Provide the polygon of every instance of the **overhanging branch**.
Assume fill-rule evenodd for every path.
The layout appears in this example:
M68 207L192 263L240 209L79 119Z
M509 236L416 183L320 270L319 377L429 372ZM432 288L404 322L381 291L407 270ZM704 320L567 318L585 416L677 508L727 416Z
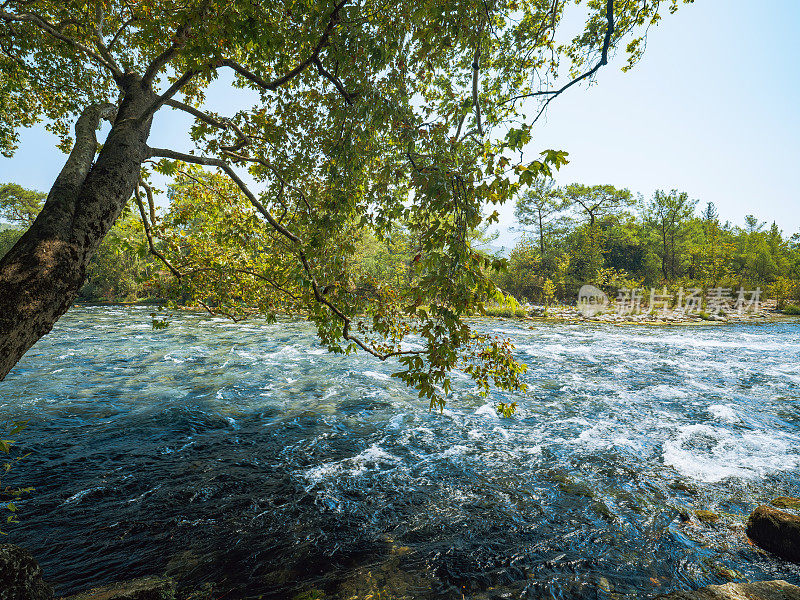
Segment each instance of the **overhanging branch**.
M555 90L543 90L519 95L503 101L499 104L505 104L529 97L548 96L546 101L532 122L536 122L548 107L549 103L568 89L578 83L593 76L601 67L607 65L608 61L608 54L610 49L612 37L615 30L614 11L614 0L607 0L606 5L606 14L607 24L600 59L591 69L572 80L560 88Z
M318 42L309 57L304 60L291 70L281 77L272 81L267 81L244 66L237 62L231 59L223 59L220 66L224 66L232 69L240 75L263 89L270 91L274 91L301 73L318 58L321 51L328 43L331 35L336 24L339 20L339 13L349 0L340 0L334 7L327 24Z
M346 341L351 341L368 353L383 361L396 356L425 353L422 351L404 351L400 350L386 353L381 353L364 341L350 333L351 318L329 300L325 296L315 277L310 263L303 248L303 243L301 239L282 225L260 201L228 163L218 158L191 155L164 148L149 148L148 153L149 157L162 157L199 165L216 167L224 171L234 182L249 201L276 231L292 242L305 272L309 279L316 302L329 308L334 315L342 321L342 336Z
M140 180L134 190L134 196L139 210L148 243L149 251L152 255L159 259L172 273L179 281L183 276L166 258L163 254L158 251L155 247L150 223L145 211L138 186L144 187L148 194L149 200L152 192L144 181ZM151 202L151 220L155 214Z
M8 23L15 22L24 23L28 23L33 25L57 40L64 42L83 53L99 65L109 70L112 74L115 80L118 81L122 78L123 74L119 67L114 62L110 62L99 53L93 50L84 44L58 31L57 27L42 17L33 13L28 12L19 14L9 12L0 8L0 18Z

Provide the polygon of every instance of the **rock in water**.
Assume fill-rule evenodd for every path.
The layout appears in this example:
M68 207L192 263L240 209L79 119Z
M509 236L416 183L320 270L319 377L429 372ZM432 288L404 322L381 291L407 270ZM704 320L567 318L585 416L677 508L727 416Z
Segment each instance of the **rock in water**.
M53 600L53 588L42 579L42 569L29 552L17 546L10 544L2 544L0 548L0 600Z
M77 595L70 597L66 600L175 600L175 583L173 579L158 577L145 577L138 579L120 582L101 587L95 588Z
M729 583L722 585L712 585L693 591L681 591L659 596L655 600L800 600L800 588L781 580L749 583Z
M781 496L782 497L777 497L770 501L772 505L778 508L787 508L789 509L800 510L800 498L789 497Z
M746 532L748 537L760 547L786 560L800 563L800 517L762 504L748 517Z

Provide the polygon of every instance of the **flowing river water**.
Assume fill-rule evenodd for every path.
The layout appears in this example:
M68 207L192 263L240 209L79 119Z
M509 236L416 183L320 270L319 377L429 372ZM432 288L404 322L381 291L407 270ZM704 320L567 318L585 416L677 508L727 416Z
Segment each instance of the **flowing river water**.
M744 537L744 518L757 505L779 495L800 496L800 325L656 327L487 321L480 325L514 339L519 358L528 364L529 391L513 398L498 392L484 399L461 377L443 414L427 412L427 405L390 375L398 366L363 356L333 356L319 346L309 325L297 321L232 323L198 314L175 314L166 330L152 330L149 308L81 307L72 309L0 385L0 419L30 419L29 427L17 437L28 456L16 466L7 482L37 487L20 505L20 524L11 526L8 540L31 550L61 595L132 577L167 573L189 587L213 583L216 598L372 598L386 600L406 598L637 598L729 580L783 579L800 584L800 568L758 551ZM498 418L492 406L511 399L520 405L515 418ZM721 515L716 523L703 523L693 515L702 508Z

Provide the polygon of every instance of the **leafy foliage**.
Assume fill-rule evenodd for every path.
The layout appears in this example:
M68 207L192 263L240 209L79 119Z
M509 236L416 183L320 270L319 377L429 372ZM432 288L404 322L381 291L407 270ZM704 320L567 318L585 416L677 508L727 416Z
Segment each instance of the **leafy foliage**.
M507 403L499 402L496 408L498 415L504 418L509 418L513 417L516 413L517 409L517 402Z
M27 455L14 455L13 447L16 441L8 439L2 439L0 442L0 451L7 457L3 460L0 460L0 499L4 504L2 507L7 513L5 524L16 523L18 509L15 501L24 495L31 492L35 488L29 487L23 488L4 485L2 480L12 469L17 462L23 459ZM22 431L27 425L27 421L17 421L3 424L2 428L5 430L4 435L12 436ZM0 534L6 534L2 527L0 527Z
M136 190L149 248L178 280L165 286L173 297L237 319L257 311L272 319L278 311L305 314L316 326L322 343L333 352L366 351L381 359L397 358L402 369L395 375L439 407L450 390L450 370L462 368L484 392L490 383L506 389L519 389L522 366L513 361L509 342L473 330L462 318L503 297L487 274L505 263L474 248L469 234L484 224L483 209L511 200L536 180L549 177L568 160L566 151L545 148L531 163L521 158L533 139L533 127L551 102L576 83L591 81L615 49L628 43L629 65L640 57L644 32L660 19L660 10L674 10L678 0L586 1L584 29L571 39L562 40L562 21L570 3L545 0L418 0L387 3L380 0L329 0L313 3L297 0L93 1L9 0L0 6L0 68L4 89L0 151L12 153L18 129L46 116L67 147L70 122L89 104L126 100L133 88L162 91L139 121L160 110L177 110L196 119L187 135L194 146L191 152L151 147L140 177L150 205L150 216ZM353 258L362 239L390 247L402 242L412 258L407 266L380 281L356 266ZM224 73L233 72L232 94L245 88L256 103L227 116L217 113L206 100L208 88ZM172 206L158 223L148 185L154 170L171 179Z
M35 219L42 207L46 196L44 193L27 189L15 183L5 183L0 185L0 217L18 225L29 226Z

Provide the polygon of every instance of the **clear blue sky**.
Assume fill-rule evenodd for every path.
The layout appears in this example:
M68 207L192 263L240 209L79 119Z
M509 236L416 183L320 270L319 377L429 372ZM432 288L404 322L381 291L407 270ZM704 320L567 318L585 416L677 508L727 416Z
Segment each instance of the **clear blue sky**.
M655 189L680 189L701 202L715 202L722 219L741 224L748 213L768 222L776 221L788 236L800 230L800 0L697 0L693 5L682 5L676 15L667 15L658 27L651 29L645 56L632 72L621 73L622 55L599 73L596 86L571 90L555 102L535 135L531 150L562 149L569 152L571 163L562 169L556 180L561 184L576 182L591 184L608 183L650 196ZM54 147L54 138L38 127L23 133L21 147L14 159L0 159L0 181L15 181L27 187L48 190L65 159ZM162 116L155 125L152 144L186 149L185 122ZM512 205L501 209L503 230L499 243L510 246L520 233L507 230L514 225Z

